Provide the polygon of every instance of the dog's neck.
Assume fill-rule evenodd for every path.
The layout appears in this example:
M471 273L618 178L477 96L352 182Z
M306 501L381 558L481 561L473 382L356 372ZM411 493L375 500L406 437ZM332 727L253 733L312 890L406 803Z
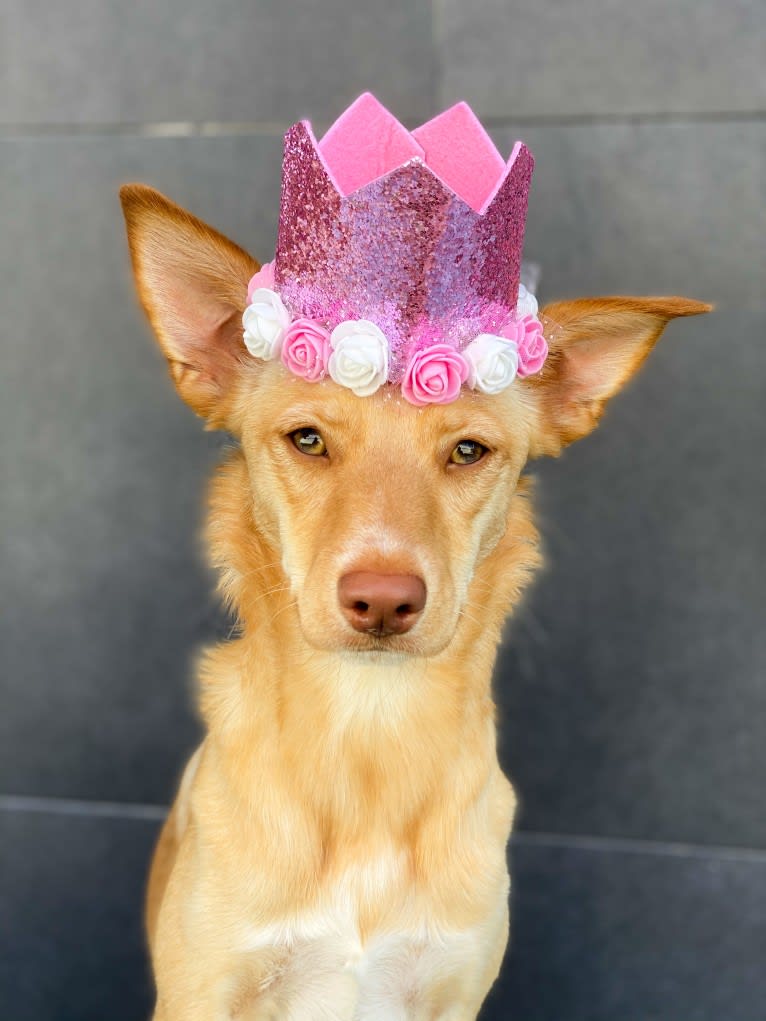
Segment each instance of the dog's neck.
M259 535L252 519L249 483L243 457L233 453L213 481L211 522L208 533L214 563L221 575L220 589L241 624L239 637L212 650L202 668L202 708L212 748L227 747L219 762L227 764L227 780L246 801L256 786L278 782L338 840L367 842L377 831L404 835L432 802L443 800L459 778L458 770L467 749L487 757L487 769L495 758L494 704L491 695L491 676L502 625L540 558L525 483L518 488L507 531L495 551L478 566L469 594L471 608L462 614L454 637L443 653L427 658L320 651L307 644L299 625L294 599L281 566L279 554Z

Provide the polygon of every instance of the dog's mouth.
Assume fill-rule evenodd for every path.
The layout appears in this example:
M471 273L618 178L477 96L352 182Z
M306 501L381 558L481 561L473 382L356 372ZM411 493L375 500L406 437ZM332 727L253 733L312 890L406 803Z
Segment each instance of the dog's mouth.
M449 643L451 635L447 628L445 634L432 634L430 627L422 628L423 621L405 633L397 633L379 625L362 630L354 629L346 623L338 621L320 626L311 619L301 619L303 635L309 644L319 650L353 657L396 658L420 658L433 656L441 652Z
M412 655L418 653L418 644L414 636L407 638L391 633L371 630L362 634L358 633L348 636L343 644L343 648L351 652L366 652L408 654Z

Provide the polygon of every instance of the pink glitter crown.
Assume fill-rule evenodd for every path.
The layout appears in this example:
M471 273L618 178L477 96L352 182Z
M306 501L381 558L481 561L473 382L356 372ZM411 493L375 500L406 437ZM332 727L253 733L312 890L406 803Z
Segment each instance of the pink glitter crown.
M391 360L388 380L399 383L414 354L441 342L459 351L480 332L497 333L516 307L528 195L534 160L527 147L517 141L507 165L467 103L459 103L411 133L370 94L361 95L338 119L318 143L307 120L294 125L286 134L278 237L273 280L290 315L308 317L332 328L343 321L363 319L373 322L387 338Z

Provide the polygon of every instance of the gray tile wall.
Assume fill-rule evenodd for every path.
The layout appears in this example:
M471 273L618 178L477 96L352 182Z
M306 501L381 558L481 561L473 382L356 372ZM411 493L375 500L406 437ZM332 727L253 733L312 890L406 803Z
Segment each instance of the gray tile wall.
M0 13L0 523L0 915L0 1016L32 1021L147 1017L151 997L140 927L140 896L157 826L198 730L190 690L191 662L198 646L228 626L212 599L197 540L204 480L226 439L203 433L172 391L133 296L115 188L130 179L152 183L262 257L274 249L282 128L304 114L325 125L359 92L369 87L410 126L463 96L472 103L504 150L523 136L537 156L526 253L543 264L543 297L616 292L677 292L718 302L709 318L674 324L642 374L608 412L601 430L557 461L534 466L549 564L508 631L497 674L502 761L522 797L518 832L513 844L513 948L482 1018L564 1021L763 1021L766 896L766 706L764 448L766 192L766 8L746 0L538 3L371 0L131 3L9 1Z
M508 2L489 0L474 5L459 0L437 0L435 7L440 46L440 99L448 103L464 97L487 116L504 120L511 116L589 119L595 115L624 115L756 114L766 105L763 59L766 37L762 5L756 0L639 0L633 3L610 0L580 0L575 4L560 0Z

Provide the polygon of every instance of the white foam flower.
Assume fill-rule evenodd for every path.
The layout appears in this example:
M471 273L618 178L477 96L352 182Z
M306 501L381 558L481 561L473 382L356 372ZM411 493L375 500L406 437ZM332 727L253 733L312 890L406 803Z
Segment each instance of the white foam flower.
M468 386L487 394L496 394L506 389L513 381L516 376L518 365L518 350L516 341L490 334L479 334L462 352L469 365Z
M375 392L387 379L389 364L389 346L385 334L373 323L364 319L341 322L332 332L330 342L332 350L328 365L329 374L335 382L350 389L358 396L367 396Z
M264 360L278 357L285 331L292 320L280 297L275 291L267 288L258 288L252 293L251 302L243 314L244 342L251 355Z
M536 317L538 310L538 303L535 295L522 284L519 283L517 304L515 314L518 319L528 316Z

